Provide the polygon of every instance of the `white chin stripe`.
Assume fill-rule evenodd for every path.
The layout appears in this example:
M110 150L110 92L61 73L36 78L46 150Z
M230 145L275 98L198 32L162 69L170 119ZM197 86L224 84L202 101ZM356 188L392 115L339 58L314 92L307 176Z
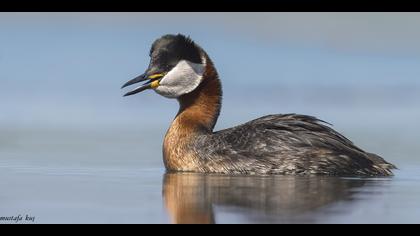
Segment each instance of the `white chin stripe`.
M191 92L196 89L203 79L203 75L205 68L205 64L198 64L190 62L191 61L181 60L176 66L163 77L155 91L159 94L168 98L176 98L180 96Z

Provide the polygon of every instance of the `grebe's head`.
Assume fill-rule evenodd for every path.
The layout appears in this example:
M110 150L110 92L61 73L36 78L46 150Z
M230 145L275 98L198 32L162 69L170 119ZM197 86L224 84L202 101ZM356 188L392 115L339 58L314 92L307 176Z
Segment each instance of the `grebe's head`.
M177 98L183 95L191 92L197 88L203 79L203 75L206 65L206 61L203 50L189 38L183 35L180 34L176 35L165 35L155 41L152 46L150 52L150 63L145 73L126 83L123 88L143 81L147 82L123 96L129 96L150 89L154 89L160 95L170 98Z

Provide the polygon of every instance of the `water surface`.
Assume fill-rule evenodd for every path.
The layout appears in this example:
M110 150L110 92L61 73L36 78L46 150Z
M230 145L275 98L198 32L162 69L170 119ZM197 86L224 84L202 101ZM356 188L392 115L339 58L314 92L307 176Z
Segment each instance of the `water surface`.
M144 139L145 130L125 131L120 133L115 131L77 131L73 130L61 131L15 131L12 135L9 129L7 142L3 142L0 164L0 208L1 216L26 215L36 216L35 223L420 223L420 165L415 159L409 158L391 159L400 169L395 172L395 177L383 178L296 177L290 176L233 176L184 173L165 173L160 152L162 136L150 134ZM156 129L155 134L165 130Z

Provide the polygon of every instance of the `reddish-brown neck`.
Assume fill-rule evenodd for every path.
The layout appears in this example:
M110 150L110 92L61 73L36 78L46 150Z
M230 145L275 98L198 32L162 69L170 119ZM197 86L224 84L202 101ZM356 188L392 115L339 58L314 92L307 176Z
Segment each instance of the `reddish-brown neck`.
M211 61L207 58L206 68L203 77L203 81L196 90L179 98L180 108L178 113L172 125L180 126L178 128L187 130L190 132L212 132L213 129L217 121L221 107L222 90L220 80L218 79L218 75Z
M178 113L171 125L165 137L163 148L164 161L168 170L189 171L196 170L200 166L190 149L190 144L197 135L204 134L208 134L212 133L214 127L220 112L221 106L221 99L222 93L221 84L216 71L211 61L207 57L207 62L206 67L201 84L192 92L184 95L179 98L180 108Z

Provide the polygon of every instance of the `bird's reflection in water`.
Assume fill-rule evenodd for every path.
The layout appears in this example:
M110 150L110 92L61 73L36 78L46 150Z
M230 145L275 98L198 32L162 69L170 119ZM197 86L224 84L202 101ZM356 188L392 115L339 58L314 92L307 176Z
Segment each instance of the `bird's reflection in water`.
M276 222L295 217L331 204L340 200L352 200L352 192L366 183L363 179L347 179L332 177L310 177L276 176L257 177L253 176L231 176L184 173L168 173L164 175L163 188L163 198L172 223L215 223L215 216L214 207L229 207L249 218L254 218L255 223L263 223L272 219Z

